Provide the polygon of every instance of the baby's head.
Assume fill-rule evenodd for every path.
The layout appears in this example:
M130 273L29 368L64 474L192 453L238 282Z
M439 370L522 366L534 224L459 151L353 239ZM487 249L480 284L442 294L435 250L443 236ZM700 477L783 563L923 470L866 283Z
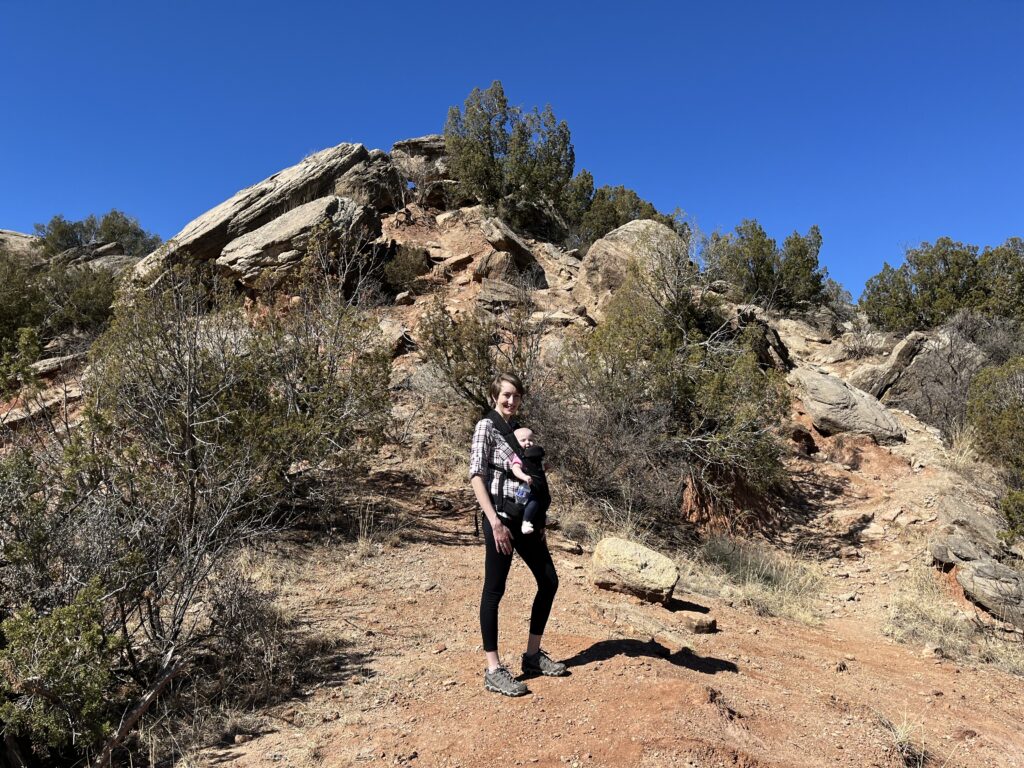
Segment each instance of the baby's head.
M519 443L524 449L532 446L534 441L534 434L531 429L524 427L514 430L514 435Z

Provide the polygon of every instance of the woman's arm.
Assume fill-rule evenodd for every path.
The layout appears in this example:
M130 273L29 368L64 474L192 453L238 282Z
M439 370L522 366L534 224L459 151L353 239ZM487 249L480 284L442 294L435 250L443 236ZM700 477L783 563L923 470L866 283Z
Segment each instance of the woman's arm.
M470 481L477 501L491 526L497 551L503 554L512 554L511 534L497 514L487 486L487 467L494 451L494 440L488 420L482 420L477 424L472 441L470 455Z
M502 554L512 554L511 534L509 530L497 515L488 491L486 487L486 481L482 475L474 475L471 479L471 484L476 498L491 526L497 551Z

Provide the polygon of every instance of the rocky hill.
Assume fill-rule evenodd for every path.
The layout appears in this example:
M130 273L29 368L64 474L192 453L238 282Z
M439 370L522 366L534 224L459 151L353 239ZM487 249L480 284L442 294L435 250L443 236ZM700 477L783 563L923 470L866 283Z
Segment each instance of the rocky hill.
M913 397L925 379L914 371L955 344L941 335L871 336L865 357L863 333L830 317L784 318L751 306L730 307L734 320L763 336L763 364L786 374L791 390L793 431L787 467L801 489L802 507L779 509L756 546L803 564L817 584L803 621L758 608L746 582L727 579L690 551L668 552L682 572L672 600L660 604L596 588L591 577L592 542L572 535L569 510L556 512L563 526L550 534L562 583L546 645L570 666L570 678L529 680L532 696L511 701L483 692L477 623L481 541L473 535L473 505L461 457L446 456L433 413L415 389L424 367L416 352L421 322L439 295L455 318L478 307L499 314L522 300L526 275L534 322L546 328L543 347L553 353L566 328L595 328L632 262L671 245L676 233L655 221L632 221L596 242L584 255L518 234L482 206L459 206L438 136L398 142L390 153L347 143L316 153L203 213L133 268L131 280L148 285L179 263L209 263L247 293L286 283L305 261L318 228L393 259L400 253L424 253L426 269L377 314L391 345L395 407L417 451L385 451L366 481L401 512L392 527L370 520L358 547L293 532L252 554L254 576L281 591L288 613L320 633L344 640L344 650L319 664L303 697L236 716L221 745L197 756L199 762L262 765L856 766L1024 764L1019 678L1004 669L1022 671L1024 600L1021 549L1004 544L991 471L952 454ZM929 583L948 606L944 644L906 630L905 616L923 593L909 588ZM510 618L527 614L529 575L517 561L503 609L503 637L515 636ZM986 657L977 650L986 637L1011 650Z

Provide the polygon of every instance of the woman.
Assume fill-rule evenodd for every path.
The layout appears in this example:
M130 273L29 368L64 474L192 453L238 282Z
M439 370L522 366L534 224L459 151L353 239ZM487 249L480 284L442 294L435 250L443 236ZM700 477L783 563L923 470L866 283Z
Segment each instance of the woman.
M473 490L484 515L485 563L484 583L480 609L480 621L487 667L484 676L485 689L510 696L519 696L528 692L525 684L514 678L508 669L502 665L498 651L498 607L504 591L514 549L520 555L535 577L538 589L532 607L527 647L522 659L523 674L567 675L566 665L553 661L541 648L541 640L558 585L558 579L544 536L537 533L523 534L517 525L512 527L504 511L513 501L520 481L507 469L515 453L502 433L510 433L524 394L524 386L518 377L506 373L495 377L489 392L494 410L477 423L472 440L469 473Z

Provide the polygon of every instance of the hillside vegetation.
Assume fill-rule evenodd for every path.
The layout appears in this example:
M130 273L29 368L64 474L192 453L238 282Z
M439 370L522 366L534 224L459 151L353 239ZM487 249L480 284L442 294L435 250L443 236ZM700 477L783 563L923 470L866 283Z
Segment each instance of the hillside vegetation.
M528 383L527 413L552 459L567 551L577 555L609 532L643 540L693 567L688 587L760 615L814 624L825 620L823 562L857 558L876 507L896 495L908 506L921 494L850 477L864 463L913 484L919 455L882 447L869 428L826 427L790 373L804 370L849 394L836 372L870 358L869 384L892 388L887 361L897 339L877 333L940 328L975 334L977 364L956 367L965 377L941 429L974 427L977 454L1000 468L992 492L1001 506L999 565L1010 569L1012 543L1024 530L1024 357L989 354L980 339L997 325L1019 351L1024 254L1019 238L983 251L944 239L908 252L904 266L882 268L856 308L819 261L824 236L816 226L777 242L752 218L725 232L705 233L680 213L665 214L625 186L600 185L576 164L570 129L551 110L513 107L497 81L449 111L443 136L401 142L390 155L349 144L325 150L234 196L164 244L124 212L40 225L38 264L0 254L0 693L5 764L166 764L238 735L237 713L267 710L310 694L331 663L341 670L346 651L338 634L316 632L284 607L281 574L269 578L252 564L286 541L371 555L406 535L425 547L424 508L466 511L464 451L493 375L510 370ZM870 396L859 393L896 441L942 453ZM1009 648L993 619L962 642L962 658L977 659L982 642ZM867 488L852 522L829 517L848 483ZM55 349L74 360L40 366ZM895 621L894 637L924 637ZM751 534L753 542L738 543L721 532ZM1001 650L988 658L1019 671ZM611 626L642 624L640 612Z

